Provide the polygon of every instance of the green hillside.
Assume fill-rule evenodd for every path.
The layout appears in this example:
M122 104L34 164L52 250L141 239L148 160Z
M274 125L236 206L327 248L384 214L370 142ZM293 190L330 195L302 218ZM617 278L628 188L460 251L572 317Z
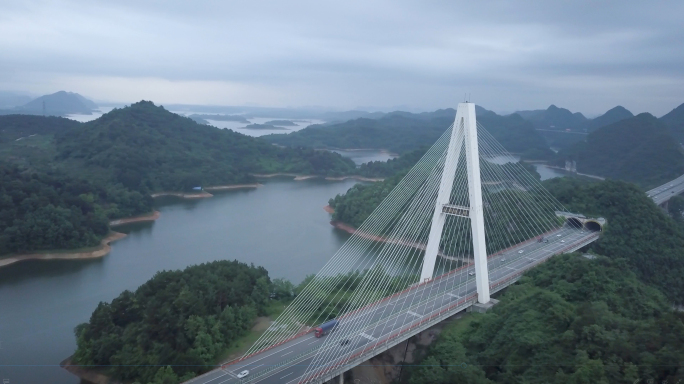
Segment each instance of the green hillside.
M385 149L399 153L430 146L440 137L453 121L456 112L452 108L428 113L414 114L406 112L394 112L376 119L362 118L332 125L314 125L286 135L271 135L263 137L268 141L287 146L305 146L317 148L346 148ZM548 158L551 153L543 139L534 129L532 125L516 115L499 117L496 113L477 107L477 119L508 151L521 154L528 158Z
M682 104L667 114L661 117L660 119L670 130L673 135L680 143L684 141L684 104Z
M662 294L641 282L631 273L623 271L620 262L603 257L588 260L576 253L556 257L532 270L500 297L501 302L485 315L473 314L455 322L443 332L418 363L407 368L408 384L444 384L543 383L566 384L595 383L599 384L622 383L676 383L684 379L681 363L684 359L684 314L672 311Z
M672 137L665 124L649 114L645 113L632 118L626 119L598 129L586 136L586 140L558 153L559 164L569 160L576 160L578 172L603 176L609 178L624 180L636 183L645 188L656 186L675 178L684 173L684 155L681 148Z
M96 245L108 231L107 220L151 212L153 205L149 194L160 191L184 191L194 187L256 182L252 173L287 172L330 176L347 175L358 172L353 161L331 152L299 148L280 148L261 140L231 131L198 124L190 119L169 112L149 102L143 101L121 109L116 109L91 122L81 123L62 118L24 115L0 116L0 254L51 249L67 249Z
M128 107L114 110L98 119L60 133L55 136L57 159L72 168L85 169L91 177L106 177L113 182L119 182L129 188L151 191L168 190L183 190L200 185L217 185L253 182L252 173L287 172L334 176L348 174L356 170L353 162L335 153L299 148L279 148L261 140L231 131L198 124L191 119L174 114L150 102L142 101Z

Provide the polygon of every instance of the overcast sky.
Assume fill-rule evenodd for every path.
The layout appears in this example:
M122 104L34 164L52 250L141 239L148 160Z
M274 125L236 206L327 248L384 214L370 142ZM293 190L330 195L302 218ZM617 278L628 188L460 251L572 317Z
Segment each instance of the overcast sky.
M126 103L146 99L159 103L279 106L283 107L320 106L344 109L359 107L388 109L398 106L422 111L454 106L470 92L471 101L498 112L544 108L554 104L593 116L619 104L636 113L648 111L659 116L684 102L684 1L583 1L379 1L253 1L55 1L3 0L0 4L0 90L17 90L41 94L64 90L77 92L92 98Z

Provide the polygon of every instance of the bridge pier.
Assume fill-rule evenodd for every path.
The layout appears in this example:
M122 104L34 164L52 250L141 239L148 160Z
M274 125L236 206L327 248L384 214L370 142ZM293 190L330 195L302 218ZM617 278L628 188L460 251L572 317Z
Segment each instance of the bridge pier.
M493 306L499 303L499 300L491 298L490 299L487 303L481 303L479 302L474 304L465 311L469 312L480 313L485 313L489 311Z

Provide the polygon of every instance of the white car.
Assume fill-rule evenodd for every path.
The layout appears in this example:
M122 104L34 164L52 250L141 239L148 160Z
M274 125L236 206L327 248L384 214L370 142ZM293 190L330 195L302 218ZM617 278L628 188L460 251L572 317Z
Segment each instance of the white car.
M467 274L470 276L474 276L475 274L475 272L473 271L471 271Z
M559 237L563 236L560 234L555 235L558 237Z
M518 253L520 254L524 253L524 250L519 250Z
M503 256L501 259L501 262L507 261L506 260Z
M237 378L239 378L240 379L245 377L249 375L249 370L243 370L243 371L238 374L237 373Z
M565 240L561 240L561 243L565 243Z

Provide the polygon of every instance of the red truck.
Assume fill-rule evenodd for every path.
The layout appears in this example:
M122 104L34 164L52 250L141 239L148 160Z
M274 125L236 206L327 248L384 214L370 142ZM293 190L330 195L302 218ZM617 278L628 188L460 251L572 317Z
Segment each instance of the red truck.
M339 323L337 320L333 319L326 322L320 325L319 327L315 328L315 337L319 338L326 335L332 331L337 327Z

